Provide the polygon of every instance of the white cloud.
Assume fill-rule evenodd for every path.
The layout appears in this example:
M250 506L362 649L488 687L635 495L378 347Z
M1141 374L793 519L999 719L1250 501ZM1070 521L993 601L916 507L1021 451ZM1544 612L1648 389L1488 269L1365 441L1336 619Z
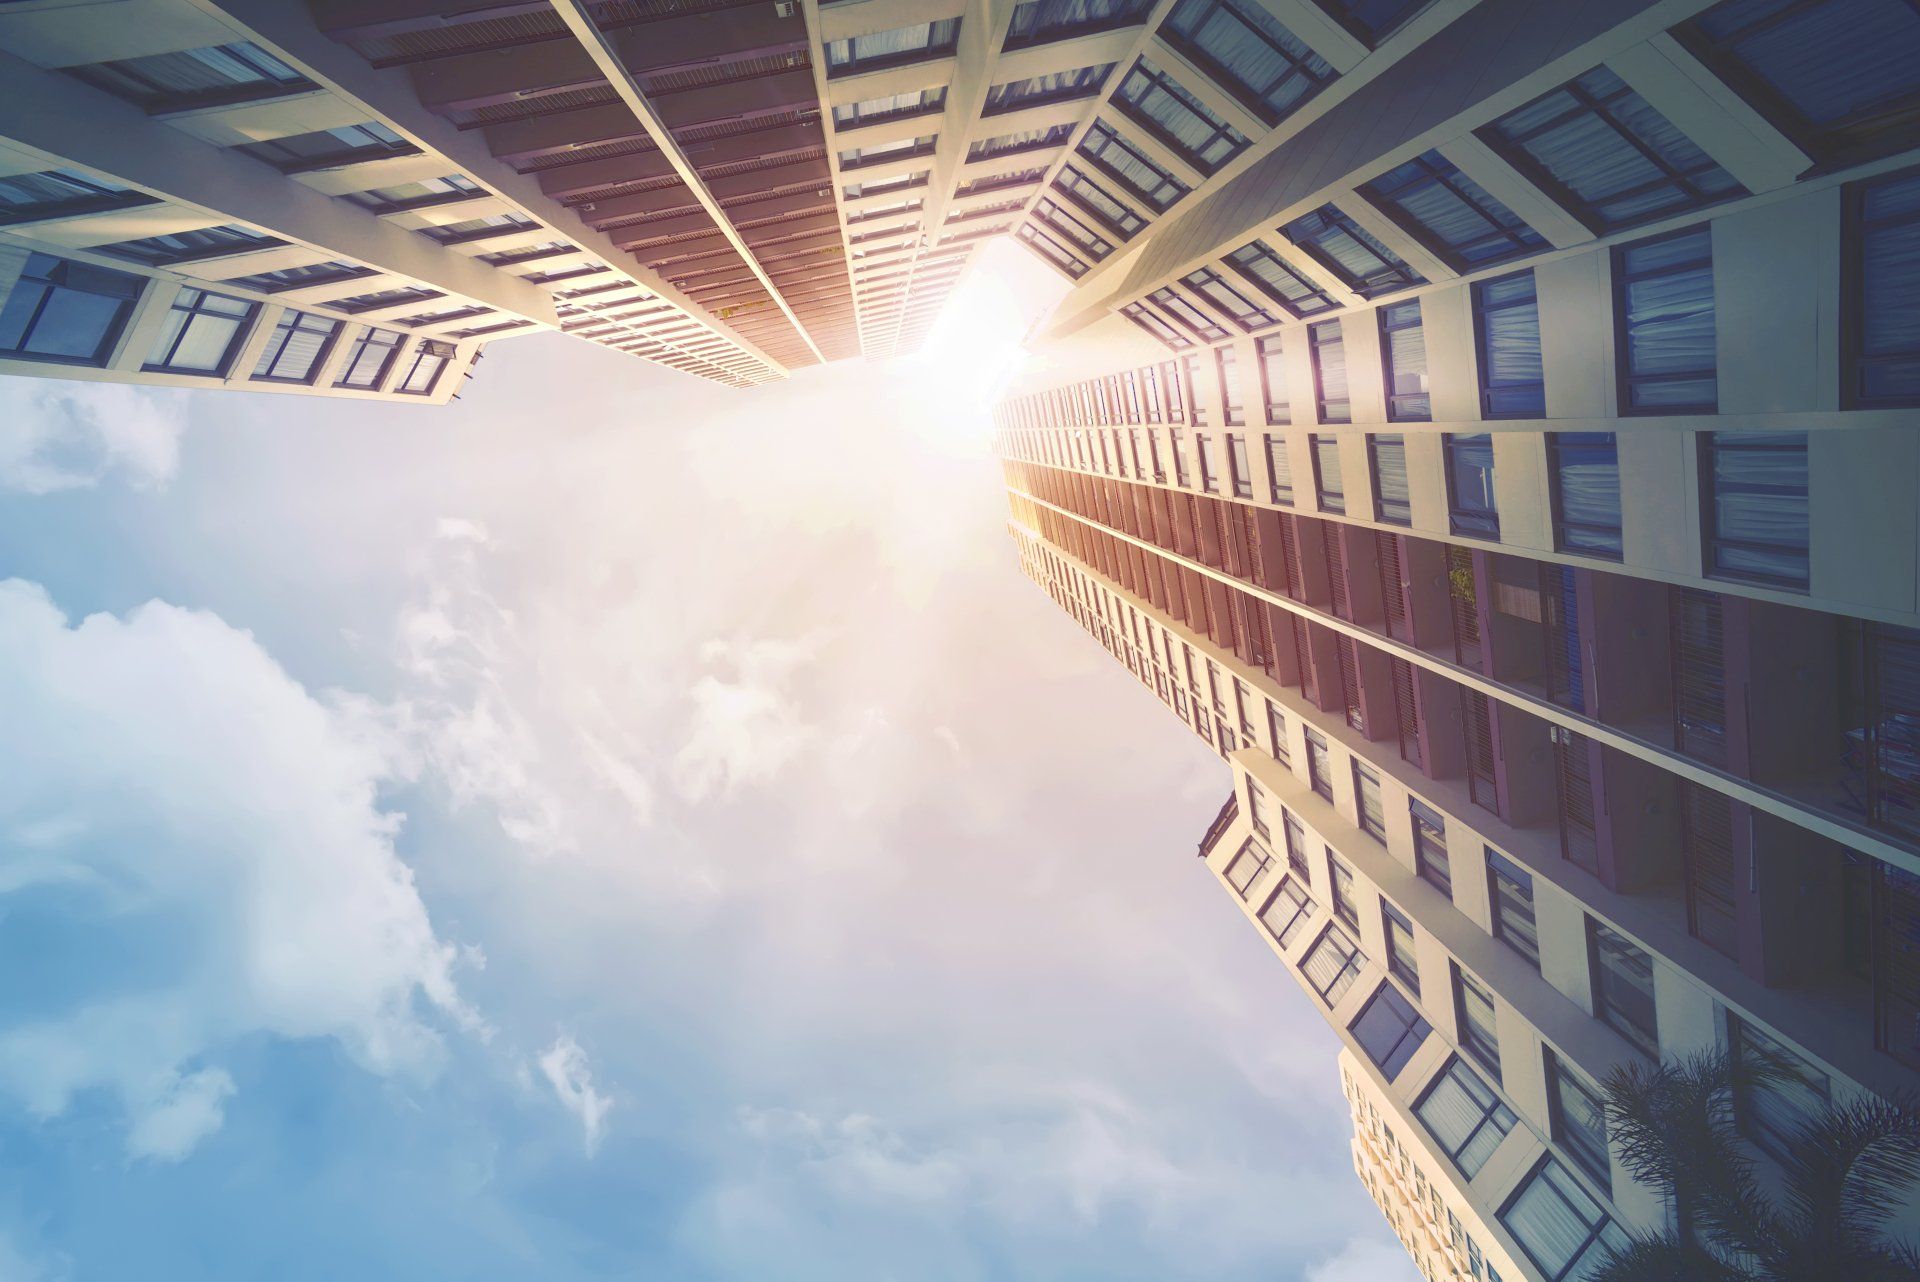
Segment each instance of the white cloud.
M1403 1278L1407 1282L1419 1282L1418 1270L1404 1249L1392 1239L1356 1238L1347 1243L1339 1254L1310 1266L1305 1275L1305 1282L1394 1282Z
M75 930L151 939L166 963L97 975L62 1007L0 1032L0 1091L41 1117L62 1114L79 1092L104 1091L125 1112L132 1155L177 1160L221 1124L223 1102L237 1087L217 1059L228 1042L260 1031L288 1038L331 1038L369 1072L427 1077L441 1062L445 1026L485 1031L455 988L460 951L437 938L409 871L393 849L398 817L380 810L375 798L389 765L379 748L291 679L250 636L214 616L153 601L121 618L95 614L72 626L36 584L0 582L0 806L0 889L14 905L70 914Z
M818 731L804 720L792 689L795 673L815 655L813 642L764 639L747 642L713 640L703 647L700 659L715 670L699 678L689 692L691 711L686 738L672 762L673 783L683 798L696 803L715 797L730 797L745 786L768 783L818 739Z
M120 384L67 382L38 379L0 378L0 489L36 494L91 487L115 473L137 488L157 487L170 480L177 469L180 439L185 427L185 404L179 393L159 392Z
M19 1244L18 1240L4 1232L0 1232L0 1282L55 1282L69 1278L71 1274L70 1261L65 1257L57 1254L49 1256L31 1254Z
M612 1100L595 1090L586 1052L569 1036L562 1035L539 1058L539 1066L560 1104L578 1119L582 1128L585 1152L590 1157L596 1153L604 1135L606 1118L613 1105Z

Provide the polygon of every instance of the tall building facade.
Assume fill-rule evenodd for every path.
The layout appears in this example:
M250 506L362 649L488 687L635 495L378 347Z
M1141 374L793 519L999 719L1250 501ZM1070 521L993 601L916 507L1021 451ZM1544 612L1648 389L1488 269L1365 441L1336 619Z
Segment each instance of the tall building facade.
M1084 177L1130 212L1093 243L1053 234L1036 202L1023 237L1074 283L996 421L1021 566L1231 768L1232 795L1199 846L1205 864L1340 1036L1360 1175L1428 1277L1558 1281L1582 1277L1630 1232L1667 1223L1663 1195L1630 1179L1606 1133L1598 1087L1614 1069L1716 1048L1794 1065L1792 1077L1734 1101L1757 1161L1770 1170L1809 1107L1920 1082L1920 303L1920 12L1880 0L1562 3L1177 0L1112 76L1048 191L1070 203ZM1112 136L1158 167L1100 166Z

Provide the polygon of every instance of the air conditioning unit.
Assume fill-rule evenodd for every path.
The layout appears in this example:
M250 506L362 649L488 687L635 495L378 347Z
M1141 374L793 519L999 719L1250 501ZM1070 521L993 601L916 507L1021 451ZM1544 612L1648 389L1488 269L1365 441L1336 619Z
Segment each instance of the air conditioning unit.
M797 9L795 0L776 0L775 7L777 16L784 18L794 17Z

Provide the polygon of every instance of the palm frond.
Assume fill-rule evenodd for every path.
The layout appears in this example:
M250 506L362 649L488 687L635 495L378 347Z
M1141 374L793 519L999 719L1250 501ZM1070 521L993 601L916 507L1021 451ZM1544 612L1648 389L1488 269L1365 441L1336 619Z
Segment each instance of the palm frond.
M1784 1199L1798 1235L1825 1244L1830 1251L1875 1250L1890 1217L1906 1208L1920 1177L1920 1114L1910 1101L1897 1103L1871 1095L1830 1106L1804 1123L1790 1144Z
M1585 1275L1585 1282L1755 1282L1754 1275L1722 1261L1693 1243L1670 1237L1636 1237L1629 1246L1615 1250L1597 1269Z

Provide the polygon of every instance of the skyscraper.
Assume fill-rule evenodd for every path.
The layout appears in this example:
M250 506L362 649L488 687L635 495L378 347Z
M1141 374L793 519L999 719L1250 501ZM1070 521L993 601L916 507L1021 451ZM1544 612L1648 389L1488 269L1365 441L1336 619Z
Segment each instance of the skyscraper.
M1231 767L1231 796L1199 847L1207 866L1341 1037L1361 1174L1423 1269L1441 1277L1578 1278L1629 1232L1666 1223L1664 1196L1629 1177L1607 1137L1597 1093L1612 1069L1715 1047L1792 1064L1792 1077L1734 1101L1758 1161L1774 1161L1810 1106L1912 1086L1920 1069L1920 801L1917 477L1920 473L1919 14L1873 0L1698 4L1293 4L1179 0L1075 147L1106 127L1160 161L1182 190L1159 212L1119 184L1140 222L1125 249L1052 248L1075 287L1036 342L1045 364L1001 404L997 427L1022 567Z

